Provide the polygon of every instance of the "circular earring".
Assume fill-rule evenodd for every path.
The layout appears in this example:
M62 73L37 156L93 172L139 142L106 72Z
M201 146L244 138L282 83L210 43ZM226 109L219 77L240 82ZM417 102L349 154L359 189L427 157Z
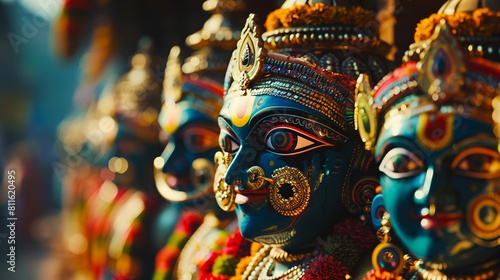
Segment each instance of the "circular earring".
M220 208L225 211L229 212L234 210L236 205L235 200L236 193L225 181L225 177L227 170L227 163L224 157L222 152L218 151L215 155L214 160L217 166L217 168L215 172L213 189L215 194L216 201Z
M482 195L474 199L470 204L468 209L467 222L471 230L475 236L481 239L490 241L492 245L500 240L500 196L493 193L485 195ZM484 213L491 213L488 215L484 215Z
M284 216L296 216L302 213L309 203L310 195L310 187L306 177L299 169L293 167L285 166L286 167L279 168L274 171L271 177L273 182L269 189L269 200L272 206L276 211Z
M381 226L377 233L377 237L381 243L376 246L372 253L372 264L375 270L384 272L390 274L391 278L389 279L396 279L400 275L415 270L415 262L409 255L405 255L399 247L394 244L390 243L392 238L390 233L391 231L391 225L389 220L390 216L388 212L384 212L381 222Z

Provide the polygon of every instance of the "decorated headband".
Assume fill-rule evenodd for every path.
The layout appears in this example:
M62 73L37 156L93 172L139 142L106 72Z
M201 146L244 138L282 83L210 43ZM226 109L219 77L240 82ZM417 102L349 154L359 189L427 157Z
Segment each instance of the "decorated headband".
M388 75L378 83L373 90L369 85L367 76L361 75L358 80L356 89L355 116L355 124L367 150L371 150L374 146L377 136L380 131L383 120L395 115L401 115L407 117L431 111L460 114L490 122L492 122L492 100L497 94L500 81L500 71L495 64L480 58L474 58L460 52L460 46L455 37L450 34L450 29L443 19L437 26L426 48L420 52L418 62L412 61L408 62ZM412 95L420 98L409 102L401 102Z

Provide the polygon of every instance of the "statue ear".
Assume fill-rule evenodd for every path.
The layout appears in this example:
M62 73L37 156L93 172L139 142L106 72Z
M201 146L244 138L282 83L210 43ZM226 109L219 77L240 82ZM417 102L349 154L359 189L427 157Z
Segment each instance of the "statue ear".
M382 221L384 214L386 211L383 200L383 196L382 194L378 194L373 198L370 211L371 222L373 227L377 232L382 225Z
M354 119L355 129L358 130L361 140L364 142L366 150L372 150L376 140L377 124L377 119L376 108L374 107L373 90L370 85L370 81L368 75L364 74L360 74L357 81L355 92L355 100Z

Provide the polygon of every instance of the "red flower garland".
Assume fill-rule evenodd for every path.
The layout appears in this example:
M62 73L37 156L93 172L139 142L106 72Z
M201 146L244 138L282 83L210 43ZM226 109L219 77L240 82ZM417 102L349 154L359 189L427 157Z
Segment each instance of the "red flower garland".
M332 256L320 255L310 263L309 268L306 270L304 276L300 279L305 280L342 279L345 279L345 277L349 272L347 267L343 265L340 261L335 260Z

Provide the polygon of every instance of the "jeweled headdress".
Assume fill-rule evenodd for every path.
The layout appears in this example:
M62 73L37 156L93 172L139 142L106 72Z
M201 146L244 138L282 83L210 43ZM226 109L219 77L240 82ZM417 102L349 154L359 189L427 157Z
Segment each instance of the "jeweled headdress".
M404 61L408 61L414 56L418 57L418 53L423 49L432 35L435 28L441 20L445 20L449 26L451 34L455 36L461 44L463 50L477 57L482 57L496 62L500 62L500 2L496 1L462 0L449 0L442 6L438 12L420 21L417 26L414 36L415 42L405 54Z
M248 18L241 37L228 69L228 79L226 83L227 88L225 92L225 97L248 95L275 95L291 100L317 111L327 118L333 120L343 131L349 131L346 119L345 101L350 98L354 88L354 81L345 75L332 72L317 66L303 59L277 53L269 52L264 48L264 43L258 26L255 21L255 15L251 14Z
M216 117L221 106L223 91L222 85L225 72L233 50L240 35L241 21L241 13L245 10L246 6L243 0L206 0L203 5L204 10L212 12L212 16L206 21L202 29L192 34L186 38L186 45L196 50L180 64L181 50L178 46L171 49L165 72L164 87L164 101L169 102L177 102L184 98L199 99L200 109L208 109L210 116Z
M430 39L426 48L419 52L419 61L410 61L398 68L379 82L372 90L365 75L358 78L355 114L356 125L365 144L366 149L372 149L374 145L384 119L395 117L406 118L426 112L435 111L465 115L471 118L477 118L487 122L492 122L492 99L497 95L500 81L500 70L497 65L481 58L475 58L461 52L461 47L456 37L452 36L449 27L443 19L436 27L434 33Z
M336 5L334 1L288 1L280 8L270 13L265 24L268 32L262 33L254 15L250 15L244 28L236 51L234 52L225 83L226 96L237 95L276 95L292 100L318 111L328 118L333 120L342 129L348 131L349 121L352 125L352 111L346 100L352 100L352 82L360 73L366 73L375 81L383 77L392 67L384 57L390 50L390 46L378 39L376 29L368 34L365 28L378 27L378 23L369 11L359 6L355 6L350 2L342 6ZM311 99L311 92L315 98Z

